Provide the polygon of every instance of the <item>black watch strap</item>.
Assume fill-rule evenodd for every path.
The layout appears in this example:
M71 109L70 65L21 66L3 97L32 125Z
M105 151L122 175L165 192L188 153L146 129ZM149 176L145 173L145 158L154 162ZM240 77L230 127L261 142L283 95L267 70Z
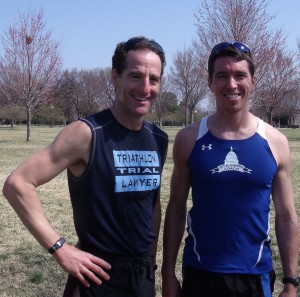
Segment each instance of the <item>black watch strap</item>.
M284 277L282 280L283 284L291 284L295 287L298 287L300 284L300 277L296 275L297 276L291 277Z
M62 247L65 242L65 240L62 236L60 239L53 244L53 246L51 246L48 250L49 253L52 254L60 248Z

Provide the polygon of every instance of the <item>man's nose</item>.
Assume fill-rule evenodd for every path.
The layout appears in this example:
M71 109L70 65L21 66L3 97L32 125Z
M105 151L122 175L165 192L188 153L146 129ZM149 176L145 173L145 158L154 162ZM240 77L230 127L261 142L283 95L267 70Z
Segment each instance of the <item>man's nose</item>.
M145 96L146 94L146 96L150 94L151 88L151 86L149 78L145 77L145 78L141 80L140 85L140 89Z
M228 86L232 88L236 88L237 86L237 82L235 78L233 77L229 77L227 82Z

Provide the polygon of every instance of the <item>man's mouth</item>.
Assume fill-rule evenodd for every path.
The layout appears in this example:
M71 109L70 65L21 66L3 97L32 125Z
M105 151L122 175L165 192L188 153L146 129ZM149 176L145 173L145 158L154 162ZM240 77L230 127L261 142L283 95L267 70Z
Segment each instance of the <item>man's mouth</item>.
M229 99L235 99L239 97L240 96L242 95L239 93L237 94L225 94L225 98L226 97Z
M136 100L142 102L149 100L147 99L149 98L143 98L145 97L141 98L143 97L135 97Z

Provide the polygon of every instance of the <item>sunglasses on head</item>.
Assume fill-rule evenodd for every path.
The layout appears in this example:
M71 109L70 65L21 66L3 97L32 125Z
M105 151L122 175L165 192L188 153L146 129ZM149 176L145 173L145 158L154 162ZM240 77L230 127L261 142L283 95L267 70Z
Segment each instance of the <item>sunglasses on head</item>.
M236 42L237 41L233 42L223 42L218 44L214 46L211 52L211 54L215 54L221 51L222 50L226 49L231 46L235 47L235 48L241 52L246 53L248 53L247 54L251 52L249 47L245 44L241 42Z
M155 41L151 39L152 40L148 40L144 38L131 38L133 39L129 39L125 44L126 51L128 51L134 48L135 45L142 42L149 42L160 54L164 54L164 51L160 45Z

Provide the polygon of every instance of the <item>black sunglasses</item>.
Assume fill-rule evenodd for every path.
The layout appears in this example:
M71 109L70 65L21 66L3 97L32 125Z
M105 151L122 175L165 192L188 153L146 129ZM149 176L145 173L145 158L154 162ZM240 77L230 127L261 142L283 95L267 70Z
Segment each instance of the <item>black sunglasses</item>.
M250 52L251 54L250 48L245 44L241 42L236 42L237 41L233 42L223 42L218 44L214 46L211 52L211 54L215 54L231 46L235 47L237 49L241 52L249 54Z
M150 40L143 38L133 38L131 39L130 39L124 44L126 49L126 51L128 51L134 48L135 45L142 42L149 42L159 53L164 55L164 51L162 47L155 41L151 39L152 40Z

